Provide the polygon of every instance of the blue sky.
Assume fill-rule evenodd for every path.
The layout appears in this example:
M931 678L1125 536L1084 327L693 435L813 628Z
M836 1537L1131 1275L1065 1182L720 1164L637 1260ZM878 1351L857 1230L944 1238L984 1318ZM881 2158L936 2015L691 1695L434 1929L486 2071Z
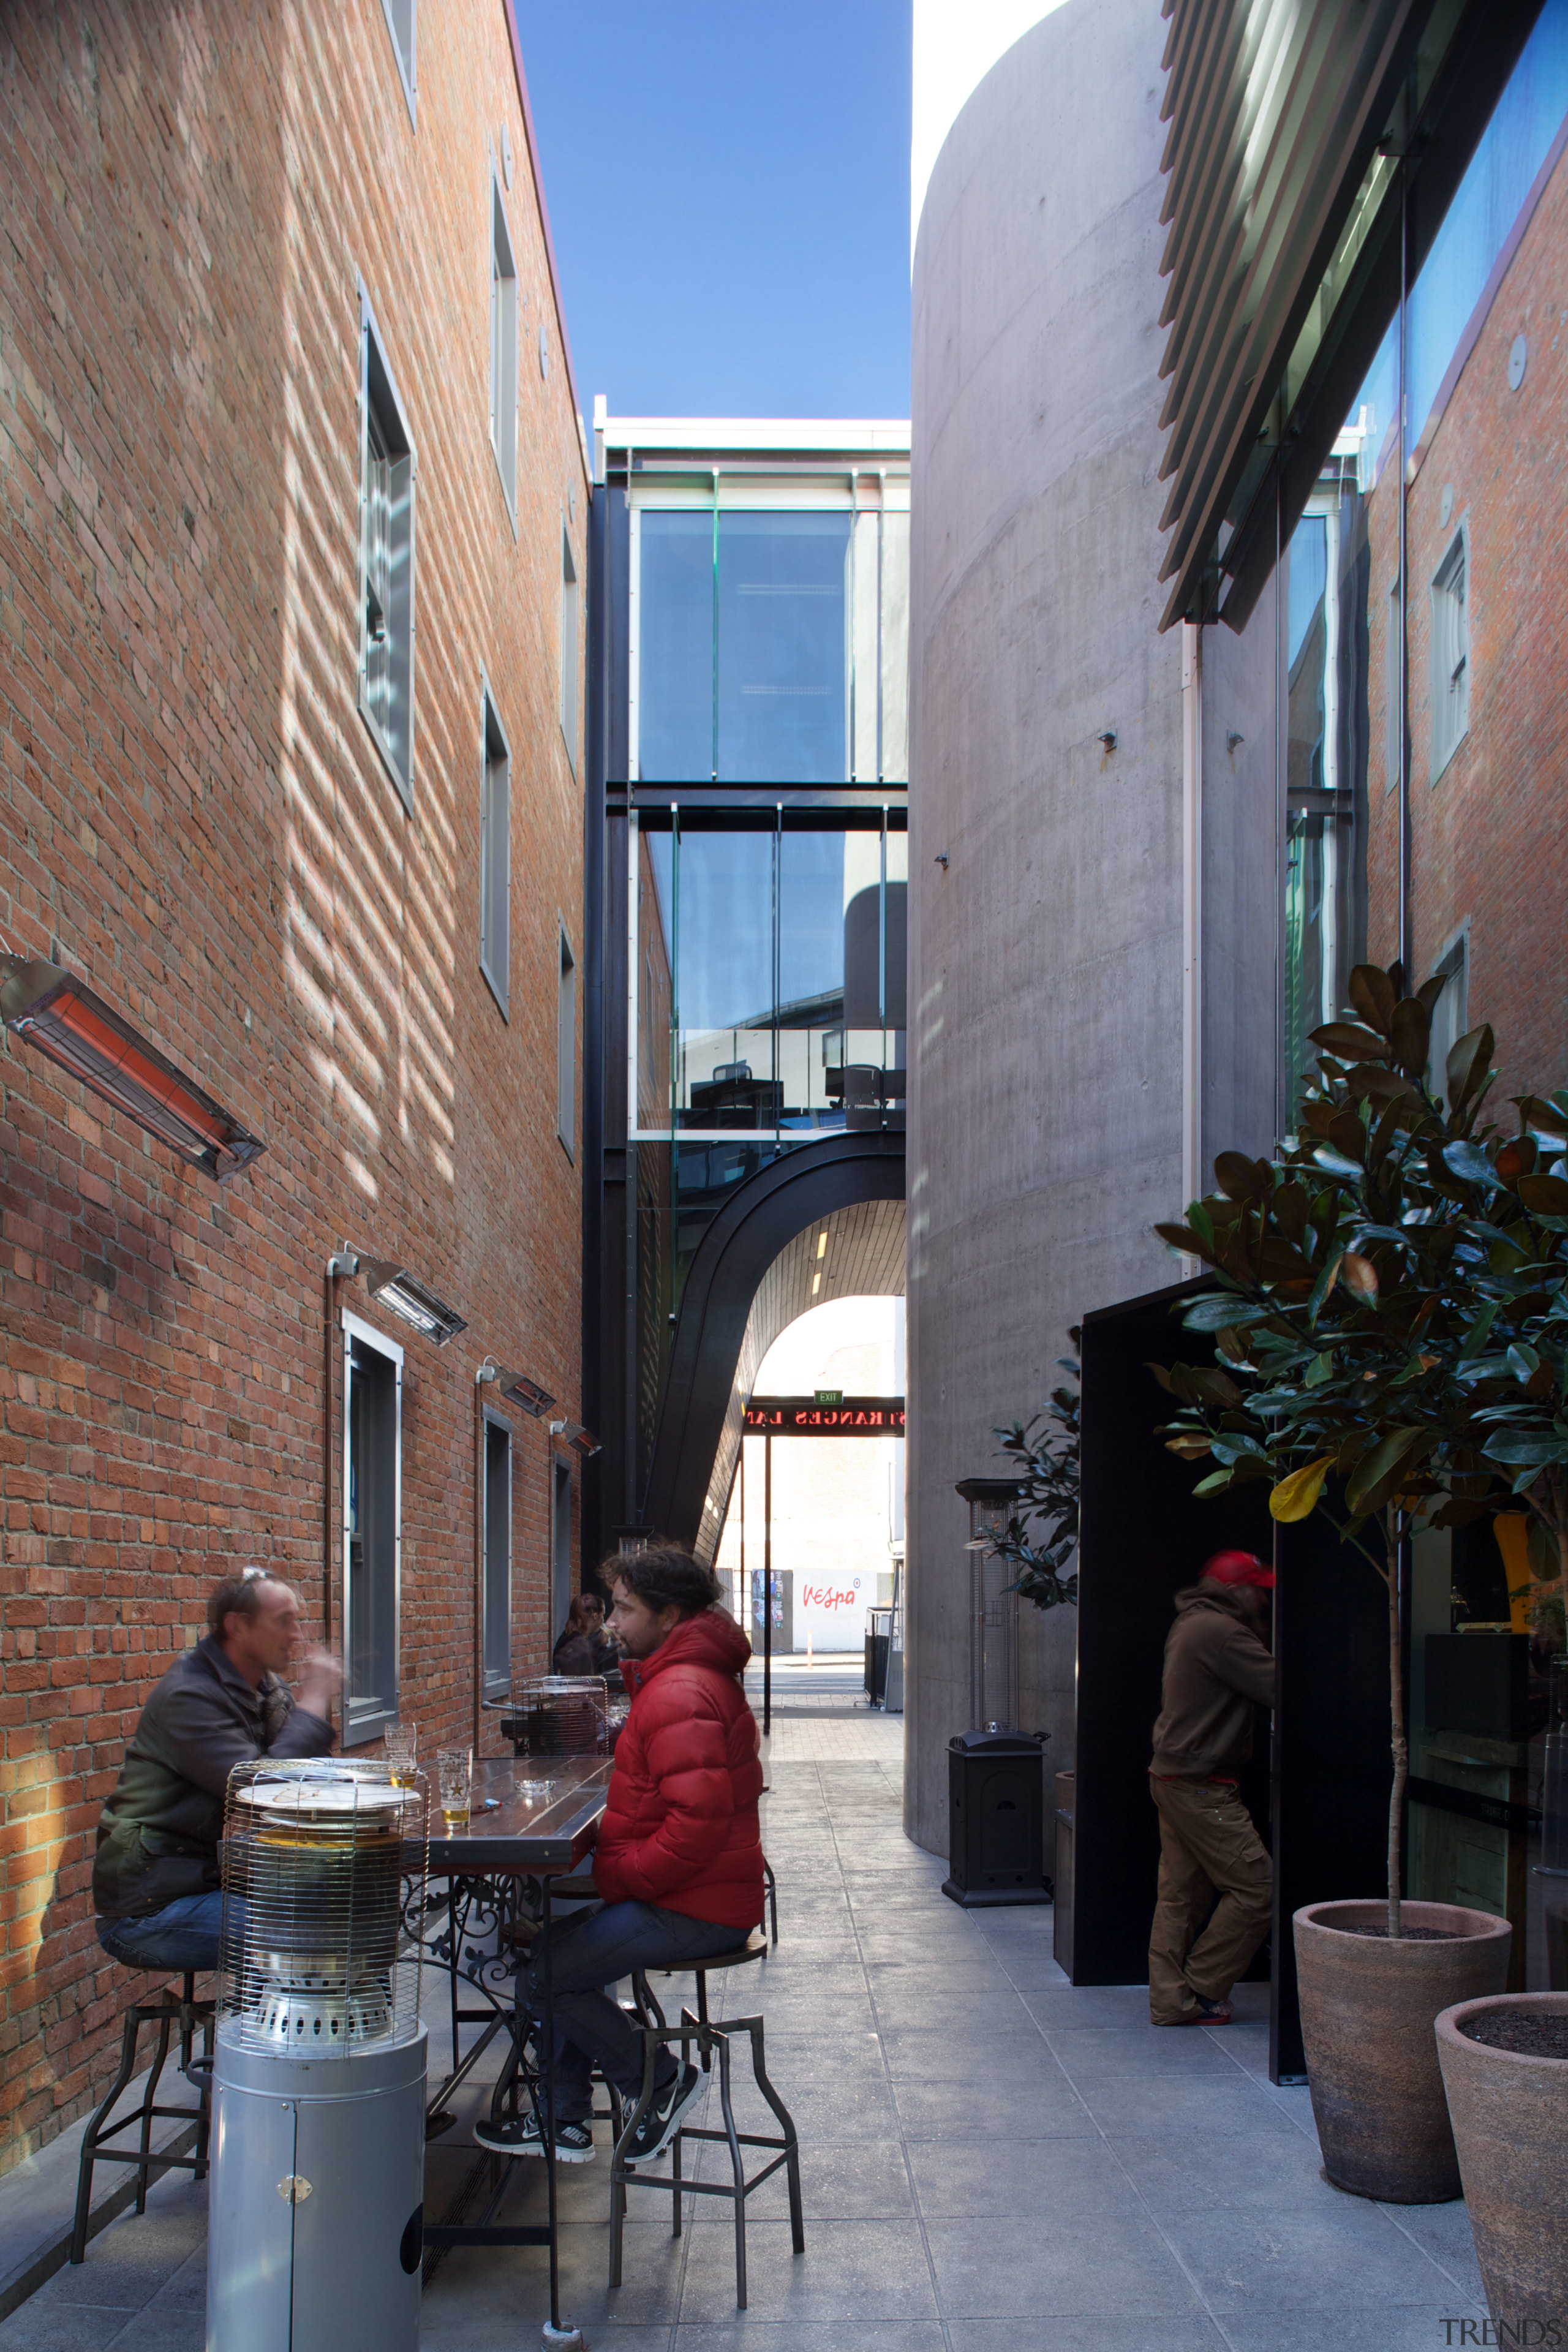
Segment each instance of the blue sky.
M514 0L584 415L601 391L615 413L907 416L909 401L910 0Z

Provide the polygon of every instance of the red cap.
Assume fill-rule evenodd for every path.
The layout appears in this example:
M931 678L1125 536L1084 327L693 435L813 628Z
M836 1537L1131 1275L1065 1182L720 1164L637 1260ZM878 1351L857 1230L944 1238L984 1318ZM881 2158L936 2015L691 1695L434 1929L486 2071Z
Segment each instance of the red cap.
M1276 1582L1275 1573L1255 1556L1240 1550L1225 1550L1215 1555L1203 1566L1201 1578L1228 1585L1245 1584L1272 1589Z

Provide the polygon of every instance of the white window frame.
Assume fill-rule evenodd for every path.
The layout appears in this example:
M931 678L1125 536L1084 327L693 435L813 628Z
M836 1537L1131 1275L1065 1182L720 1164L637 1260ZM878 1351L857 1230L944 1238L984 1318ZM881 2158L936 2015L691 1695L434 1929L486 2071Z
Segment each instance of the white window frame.
M1433 1008L1432 1042L1428 1063L1428 1087L1447 1103L1447 1054L1468 1030L1469 922L1468 919L1452 934L1432 967L1432 977L1444 980L1444 992ZM1444 1013L1440 1031L1437 1016L1440 1011Z
M508 1417L486 1405L483 1409L485 1425L481 1487L479 1498L481 1576L479 1598L479 1677L483 1699L505 1696L510 1690L512 1622L513 1538L516 1464L515 1435ZM506 1589L507 1665L504 1675L489 1664L490 1643L489 1512L489 1450L492 1430L504 1437L507 1450L506 1548L507 1568Z
M342 1403L341 1625L343 1679L342 1705L342 1744L345 1748L376 1739L399 1720L401 1671L402 1432L404 1352L402 1346L373 1325L345 1310L341 1311ZM352 1443L351 1394L353 1351L356 1341L390 1361L395 1370L393 1605L394 1618L392 1702L373 1714L354 1715L355 1700L352 1690L353 1647L352 1579L350 1571L352 1532L350 1465Z
M518 369L520 319L520 289L516 258L500 183L492 157L489 176L488 292L489 325L489 436L514 535L517 529L518 468Z
M504 1019L510 1021L510 744L487 679L481 672L479 838L479 968Z
M402 87L413 127L417 130L417 16L418 0L383 0L384 12ZM405 33L399 19L406 20Z
M416 656L416 453L383 338L362 278L358 286L360 307L360 506L358 711L405 807L412 813L415 761ZM370 676L373 642L378 654L384 638L389 638L390 692L401 691L406 728L405 740L388 731L378 714ZM385 464L391 482L384 501L373 467ZM373 603L377 609L381 635L372 639Z
M1431 782L1436 783L1469 731L1472 628L1472 579L1468 514L1454 528L1429 584L1430 637ZM1456 579L1461 583L1459 594L1455 593Z
M569 1160L574 1162L576 1107L576 961L563 918L558 918L559 965L557 1005L557 1134Z
M568 530L563 521L562 532L562 572L560 611L560 721L570 766L574 777L577 772L579 700L579 577Z

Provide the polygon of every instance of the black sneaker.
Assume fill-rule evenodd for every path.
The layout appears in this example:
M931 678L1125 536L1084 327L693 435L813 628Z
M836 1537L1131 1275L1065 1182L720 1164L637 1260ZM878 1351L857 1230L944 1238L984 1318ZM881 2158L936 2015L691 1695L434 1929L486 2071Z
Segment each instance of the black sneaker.
M510 2157L542 2157L544 2150L539 2119L531 2114L498 2120L487 2116L473 2126L474 2141L494 2153ZM595 2151L590 2123L578 2120L563 2120L555 2126L554 2153L557 2162L584 2163L595 2160Z
M674 2136L684 2114L700 2094L701 2077L696 2065L687 2064L666 2086L656 2088L652 2099L626 2147L624 2161L629 2165L647 2163L659 2157Z

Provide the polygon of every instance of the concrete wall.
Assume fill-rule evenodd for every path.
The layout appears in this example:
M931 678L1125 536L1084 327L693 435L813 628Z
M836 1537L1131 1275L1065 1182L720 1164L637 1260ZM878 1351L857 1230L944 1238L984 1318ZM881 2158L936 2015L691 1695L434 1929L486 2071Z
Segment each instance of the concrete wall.
M1158 637L1160 559L1160 18L1158 0L1069 0L1016 42L963 108L934 167L919 234L914 271L911 647L908 1830L937 1851L947 1840L945 1740L968 1717L967 1515L953 1481L1000 1471L991 1426L1037 1409L1072 1324L1088 1309L1160 1286L1178 1270L1151 1227L1182 1204L1182 695L1180 632ZM1260 1015L1240 1025L1244 1066L1212 1064L1204 1087L1207 1148L1268 1141L1274 779L1269 761L1242 809L1233 761L1215 784L1222 821L1251 827L1245 856L1205 856L1228 940L1226 999L1246 995ZM1049 1767L1071 1763L1075 1633L1072 1612L1026 1612L1023 1726L1053 1731ZM1251 666L1231 639L1223 660L1237 687ZM1205 1030L1221 1045L1231 1026L1210 1018ZM1237 943L1236 899L1253 910Z

